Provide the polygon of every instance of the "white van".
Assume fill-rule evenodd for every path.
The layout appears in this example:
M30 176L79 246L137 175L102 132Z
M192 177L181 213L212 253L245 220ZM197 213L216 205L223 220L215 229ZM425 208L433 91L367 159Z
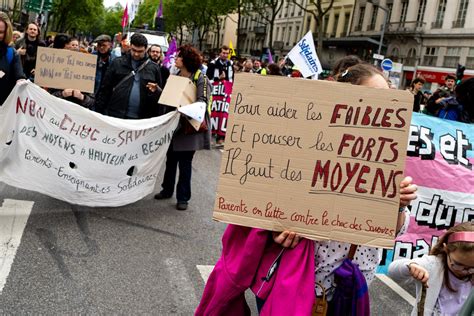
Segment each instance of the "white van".
M155 44L159 45L162 49L163 53L167 51L169 46L168 44L167 35L166 33L158 32L155 33L143 32L137 30L138 33L140 33L146 37L149 45ZM131 32L127 34L129 39L135 32Z

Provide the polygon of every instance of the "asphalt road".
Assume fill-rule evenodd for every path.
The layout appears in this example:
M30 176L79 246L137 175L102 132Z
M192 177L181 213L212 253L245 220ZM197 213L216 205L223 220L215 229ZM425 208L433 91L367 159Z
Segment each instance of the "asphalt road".
M75 206L37 193L11 187L0 183L0 205L17 201L34 201L20 242L15 246L7 231L8 225L2 226L4 239L0 241L0 315L38 314L45 315L105 314L134 315L192 315L199 301L205 282L198 266L212 267L220 255L220 239L225 225L211 220L221 154L219 150L197 152L193 166L192 200L187 211L182 212L175 210L175 199L156 201L152 195L131 205L117 208L95 208ZM370 287L372 315L409 315L411 310L409 303L377 278ZM0 223L16 222L15 212L19 211L19 206L8 211L0 206ZM11 269L8 262L14 247L16 251ZM252 296L248 295L249 304L256 313ZM2 274L6 281L2 291ZM158 180L155 192L159 191L160 180Z

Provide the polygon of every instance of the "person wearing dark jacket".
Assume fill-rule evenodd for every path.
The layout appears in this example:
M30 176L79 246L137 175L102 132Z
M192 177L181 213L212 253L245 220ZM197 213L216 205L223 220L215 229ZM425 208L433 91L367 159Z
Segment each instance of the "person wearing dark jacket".
M34 72L36 65L37 51L39 46L44 47L47 45L40 39L40 29L37 24L33 23L29 23L24 37L16 42L15 47L18 53L21 57L23 68L25 74L30 80L34 81Z
M9 46L12 40L12 26L8 17L4 12L0 12L0 88L0 106L2 105L14 87L17 81L25 78L19 56L13 48Z
M179 178L176 188L177 210L183 211L187 209L188 203L191 197L191 185L192 161L196 150L206 149L210 149L210 124L209 111L205 109L204 117L206 128L201 128L197 131L190 125L183 116L180 126L175 133L167 153L166 167L161 192L155 195L155 199L161 200L171 198L174 192L177 169L179 165ZM199 51L190 45L185 45L180 47L176 59L175 64L179 71L178 75L192 80L196 86L196 102L201 101L208 105L211 89L208 78L200 71L201 61Z
M157 104L163 85L161 77L161 72L158 66L149 60L146 54L147 40L145 36L138 33L132 35L130 42L131 46L130 51L125 55L113 60L107 71L103 80L98 94L96 97L95 110L100 113L114 117L128 119L141 119L154 117L164 114L164 107Z
M94 95L97 95L101 86L102 80L105 76L105 74L112 61L116 57L112 53L112 41L111 36L104 34L98 36L95 40L97 47L97 51L94 53L97 54L97 61L95 82L94 91Z
M455 81L455 75L447 75L445 79L445 84L436 90L433 94L428 100L426 105L423 111L423 113L435 116L439 116L439 112L443 107L445 103L454 97Z
M413 112L420 112L421 108L421 104L422 105L426 104L426 98L425 98L423 93L421 90L424 84L425 84L425 80L421 78L415 78L412 82L409 90L414 96Z

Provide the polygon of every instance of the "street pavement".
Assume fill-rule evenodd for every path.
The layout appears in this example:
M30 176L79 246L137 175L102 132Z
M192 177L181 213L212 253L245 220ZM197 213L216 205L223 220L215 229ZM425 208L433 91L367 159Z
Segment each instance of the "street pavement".
M211 220L220 163L221 151L215 150L197 152L193 163L192 190L193 196L187 211L182 212L175 209L175 199L156 201L152 195L131 205L115 208L93 208L72 205L37 193L16 188L0 183L0 315L74 315L78 314L91 315L105 314L124 315L192 315L200 299L208 274L219 257L221 248L220 239L225 225ZM411 305L398 294L399 287L390 288L386 283L377 278L370 287L372 315L410 315ZM254 300L249 292L247 298L254 314L256 315ZM157 183L155 193L160 190L161 178ZM21 212L26 223L22 223Z

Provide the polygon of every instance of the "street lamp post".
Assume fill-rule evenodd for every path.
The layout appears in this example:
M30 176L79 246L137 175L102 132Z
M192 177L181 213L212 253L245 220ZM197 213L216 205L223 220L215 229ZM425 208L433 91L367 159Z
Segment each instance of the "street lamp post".
M386 26L389 13L389 11L388 9L383 7L378 4L373 2L373 0L367 0L367 2L372 4L373 5L378 7L379 8L384 11L385 15L384 17L384 21L382 27L380 39L378 49L378 55L382 54L381 53L382 45L384 37L385 29ZM375 60L374 64L377 65L377 60Z

